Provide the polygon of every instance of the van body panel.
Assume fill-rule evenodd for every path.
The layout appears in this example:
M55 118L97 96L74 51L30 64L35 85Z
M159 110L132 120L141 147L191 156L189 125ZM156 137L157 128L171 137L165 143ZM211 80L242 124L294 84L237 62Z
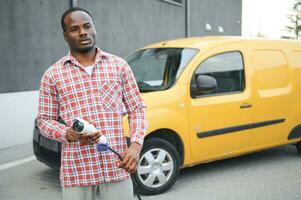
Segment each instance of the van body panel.
M270 146L282 144L287 142L288 135L296 124L292 121L296 123L296 119L292 119L294 112L298 110L300 115L300 109L295 109L295 105L300 103L300 89L296 91L296 85L293 79L292 67L290 65L291 61L290 56L292 52L291 46L289 43L273 41L259 41L259 42L248 43L252 53L250 55L253 61L253 67L256 75L253 80L255 101L254 102L254 121L267 121L271 120L284 119L283 122L270 125L252 131L250 147L263 147L272 144ZM299 94L295 93L299 90Z
M292 81L294 81L295 85L296 88L297 86L299 91L300 90L301 84L301 78L300 80L301 72L301 58L300 60L301 54L301 49L299 50L292 51L292 52L289 57L290 57L290 59L291 71Z
M258 44L255 49L253 49L253 63L256 76L254 76L253 83L255 91L254 92L254 122L258 122L284 119L282 122L269 125L270 126L265 126L252 131L251 141L250 146L262 146L275 143L276 144L283 141L289 131L285 121L287 114L289 111L287 105L292 103L293 99L290 98L292 93L292 85L290 81L290 71L287 60L288 60L286 54L279 47L275 47L275 49L264 49L265 45L261 48Z

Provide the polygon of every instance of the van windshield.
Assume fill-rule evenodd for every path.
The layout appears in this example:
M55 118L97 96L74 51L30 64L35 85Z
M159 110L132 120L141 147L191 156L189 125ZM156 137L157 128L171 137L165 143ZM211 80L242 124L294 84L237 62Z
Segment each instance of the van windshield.
M126 59L130 66L135 76L140 92L147 92L165 90L169 88L173 85L185 68L190 60L195 56L198 50L194 49L182 48L155 48L151 49L146 49L140 50L131 55Z

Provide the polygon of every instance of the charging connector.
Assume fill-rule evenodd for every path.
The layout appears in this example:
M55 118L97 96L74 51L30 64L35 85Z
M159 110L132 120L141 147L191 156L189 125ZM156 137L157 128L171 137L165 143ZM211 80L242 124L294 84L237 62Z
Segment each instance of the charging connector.
M91 133L98 131L97 130L93 125L86 121L80 118L76 118L73 122L72 129L77 132L80 134ZM103 135L101 135L97 144L97 150L100 152L108 151L108 150L112 152L116 155L117 155L120 161L123 161L123 157L116 151L109 146L108 143L107 138ZM137 188L137 184L131 174L132 181L135 187ZM139 200L142 200L139 193L138 193L136 189L136 194Z

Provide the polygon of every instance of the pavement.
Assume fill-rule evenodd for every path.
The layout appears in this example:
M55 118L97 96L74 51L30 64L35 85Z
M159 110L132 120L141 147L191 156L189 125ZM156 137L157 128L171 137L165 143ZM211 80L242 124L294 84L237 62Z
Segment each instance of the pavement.
M0 200L39 200L41 199L46 200L61 199L61 189L59 183L59 175L58 171L52 169L38 161L35 157L33 151L32 143L1 149L0 150Z
M181 170L180 176L174 186L169 190L163 194L152 196L142 196L143 200L226 200L301 200L301 192L300 188L301 182L301 157L297 152L294 146L288 144L287 146L279 147L238 157L195 166ZM59 183L59 173L38 161L34 158L31 144L0 150L0 200L44 200L61 199L61 189Z
M28 143L30 144L27 144L11 147L3 149L0 149L0 169L1 171L1 167L6 166L10 163L16 163L14 162L20 163L20 161L24 160L24 162L27 160L31 160L35 159L33 152L32 143Z

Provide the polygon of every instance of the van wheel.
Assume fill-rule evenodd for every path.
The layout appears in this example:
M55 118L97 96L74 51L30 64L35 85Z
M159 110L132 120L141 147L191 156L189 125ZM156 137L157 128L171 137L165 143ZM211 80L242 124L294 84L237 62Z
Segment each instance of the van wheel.
M166 141L162 139L158 138L154 138L145 142L144 146L141 153L137 171L134 176L136 182L138 186L138 190L140 194L149 195L159 194L164 192L170 188L174 183L179 173L180 161L179 155L173 145Z
M300 141L296 144L296 148L299 154L301 154L301 141Z

